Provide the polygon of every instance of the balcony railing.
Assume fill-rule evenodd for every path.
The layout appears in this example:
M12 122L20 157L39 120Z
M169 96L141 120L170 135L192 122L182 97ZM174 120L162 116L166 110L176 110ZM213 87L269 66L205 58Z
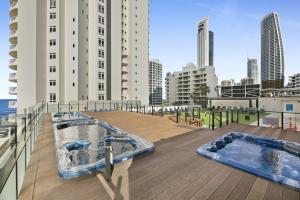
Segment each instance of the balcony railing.
M17 87L9 87L9 94L12 95L17 95Z

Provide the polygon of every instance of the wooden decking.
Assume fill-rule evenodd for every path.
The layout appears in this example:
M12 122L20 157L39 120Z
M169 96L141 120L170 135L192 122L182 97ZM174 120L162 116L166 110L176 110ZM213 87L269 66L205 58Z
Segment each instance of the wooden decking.
M149 199L176 199L180 200L199 199L227 199L231 200L246 199L299 199L299 191L277 184L197 155L195 151L197 147L215 138L224 134L224 132L234 130L242 131L270 137L296 141L300 141L300 135L291 132L283 132L279 129L262 128L234 124L212 131L205 129L197 129L175 124L166 118L156 117L133 113L88 113L94 117L100 119L118 127L126 131L155 142L156 148L155 153L141 159L134 160L128 171L129 183L129 191L130 199L136 199L140 200ZM111 199L95 175L93 175L69 181L65 181L59 178L57 174L53 132L49 114L44 117L43 126L33 153L26 174L19 199L35 199L39 200L44 199L59 199L70 200L82 199L86 200L93 199Z

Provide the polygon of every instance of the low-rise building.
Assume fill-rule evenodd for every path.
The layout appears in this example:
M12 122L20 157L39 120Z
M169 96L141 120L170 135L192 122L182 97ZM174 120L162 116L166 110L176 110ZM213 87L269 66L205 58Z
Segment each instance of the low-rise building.
M289 79L288 83L287 88L290 89L288 93L290 94L288 95L300 95L300 73L297 73L297 74L290 76L289 75Z
M183 67L181 71L176 72L172 73L168 73L166 77L166 97L169 104L190 104L192 100L191 96L193 93L201 97L200 86L204 84L208 86L210 90L207 96L209 98L213 98L217 97L217 93L216 93L215 89L218 83L218 79L215 72L215 68L212 66L200 67L196 67L196 65L192 63L188 63L185 67Z

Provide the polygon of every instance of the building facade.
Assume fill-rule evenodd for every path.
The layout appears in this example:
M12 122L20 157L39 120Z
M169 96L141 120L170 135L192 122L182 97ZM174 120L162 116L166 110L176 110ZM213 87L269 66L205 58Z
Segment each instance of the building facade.
M258 67L257 60L255 59L249 59L248 57L247 66L247 77L253 79L254 83L257 84L259 83L258 78Z
M273 13L266 15L263 19L261 23L261 85L262 89L279 89L284 87L284 55L282 38L281 31L278 14L273 12Z
M204 18L198 25L197 44L197 61L198 67L209 66L213 66L214 64L213 59L214 61L214 33L211 31L209 31L209 20L208 18Z
M231 80L222 80L221 83L221 87L234 86L236 84L234 79L229 79Z
M260 95L260 84L252 84L248 85L246 84L244 85L226 86L221 86L221 97L226 98L242 98L259 97Z
M149 63L149 104L152 105L161 105L162 103L162 64L158 61L160 60L150 60Z
M300 73L296 73L298 74L295 74L291 76L289 76L289 80L287 86L288 91L289 89L288 94L291 95L300 95Z
M189 104L192 102L191 95L193 93L201 97L200 87L203 83L208 86L210 90L210 93L208 93L207 97L212 98L218 97L215 89L218 83L218 79L215 73L215 68L211 66L203 67L200 68L195 66L193 63L189 63L184 67L183 67L181 71L176 72L172 73L168 73L166 77L166 94L167 100L169 104Z
M9 67L16 72L10 74L9 80L17 82L17 86L10 88L9 93L18 96L17 108L21 110L26 107L30 106L42 101L52 103L87 100L141 100L142 104L148 104L149 100L148 77L149 55L148 10L148 0L139 1L119 0L29 0L25 1L11 0L10 15L11 19L9 27L11 31L10 40L11 45L9 53L11 57Z

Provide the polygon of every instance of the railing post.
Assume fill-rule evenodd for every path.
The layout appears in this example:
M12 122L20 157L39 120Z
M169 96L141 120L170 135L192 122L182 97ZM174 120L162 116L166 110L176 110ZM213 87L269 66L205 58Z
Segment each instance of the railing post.
M229 123L229 112L230 111L226 110L226 125L230 124Z
M198 109L198 117L200 121L201 115L200 111L201 112L200 107L199 106Z
M185 122L187 122L187 106L185 109Z
M94 104L95 110L96 113L96 104L97 104L95 100L95 106Z
M60 112L59 107L60 109L59 105L59 101L57 105L58 105L58 111L56 112Z
M68 109L69 113L70 111L70 101L68 105L69 106Z
M237 124L239 124L239 110L237 110Z
M112 103L110 99L110 111L112 108L111 102Z
M260 124L260 114L258 110L257 112L257 125L259 128Z
M139 113L139 108L137 103L136 105L137 113Z
M152 108L152 116L154 114L153 111L153 105Z
M47 101L46 108L47 114L48 112L48 103Z
M231 111L231 123L233 123L234 122L233 117L233 113L234 113L232 109Z
M281 128L283 131L284 127L284 112L281 112Z
M131 113L133 109L132 101L131 104Z
M144 114L146 113L146 109L145 111L146 107L144 104Z
M222 109L220 112L220 119L219 126L221 129L222 125Z
M176 123L179 123L179 108L177 108L176 113Z
M194 106L192 109L192 115L194 121Z
M77 103L78 107L78 112L80 112L80 108L79 99L78 101L78 105Z
M89 109L89 104L87 100L86 110L88 111Z
M161 117L165 116L163 114L163 107L162 105L161 112Z
M212 130L214 130L215 126L215 117L214 119L215 115L214 110L212 113Z

